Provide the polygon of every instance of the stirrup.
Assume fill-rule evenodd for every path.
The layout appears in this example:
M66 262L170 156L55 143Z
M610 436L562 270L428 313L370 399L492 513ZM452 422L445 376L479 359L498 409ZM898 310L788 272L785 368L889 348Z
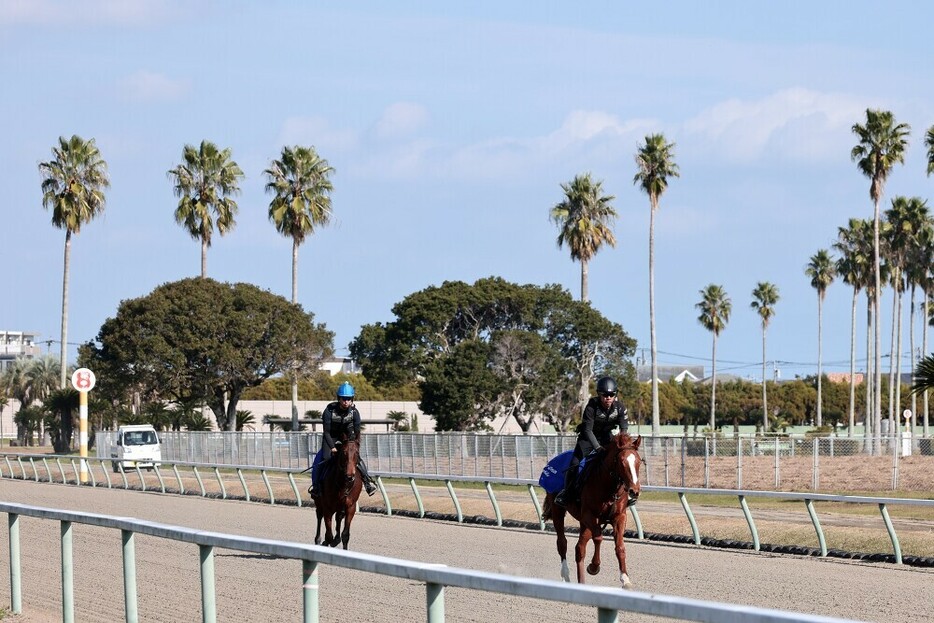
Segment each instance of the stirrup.
M565 507L567 503L566 499L568 494L566 489L562 489L556 496L554 499L554 503L559 506Z
M370 496L374 495L377 490L377 487L373 484L369 482L366 482L364 486L366 492L368 496Z

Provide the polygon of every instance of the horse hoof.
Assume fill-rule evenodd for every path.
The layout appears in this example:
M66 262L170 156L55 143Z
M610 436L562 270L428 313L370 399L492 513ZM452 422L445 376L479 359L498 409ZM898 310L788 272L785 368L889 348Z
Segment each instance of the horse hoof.
M621 574L621 581L623 589L631 589L633 585L628 575L624 573L625 574Z
M596 575L599 573L600 569L600 565L591 563L587 567L587 573L591 575Z

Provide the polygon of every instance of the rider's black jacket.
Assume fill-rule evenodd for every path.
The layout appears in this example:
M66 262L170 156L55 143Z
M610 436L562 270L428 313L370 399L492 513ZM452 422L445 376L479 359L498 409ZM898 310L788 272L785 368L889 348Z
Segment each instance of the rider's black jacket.
M356 407L352 405L348 409L341 410L339 402L334 401L328 404L322 415L323 433L323 443L329 450L335 448L335 439L340 439L342 433L346 433L349 439L359 439L361 427L361 417Z
M613 435L613 429L619 427L621 432L628 432L628 411L619 400L614 400L609 409L604 411L599 397L592 397L588 402L584 410L582 420L576 430L578 434L578 446L589 445L588 451L598 448L608 443Z

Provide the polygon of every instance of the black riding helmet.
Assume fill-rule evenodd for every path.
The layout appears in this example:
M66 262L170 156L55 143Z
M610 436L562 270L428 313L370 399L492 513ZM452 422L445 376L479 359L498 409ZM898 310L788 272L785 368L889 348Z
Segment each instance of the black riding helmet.
M597 383L597 391L598 395L616 395L618 390L617 385L614 379L608 376L606 376L599 379Z

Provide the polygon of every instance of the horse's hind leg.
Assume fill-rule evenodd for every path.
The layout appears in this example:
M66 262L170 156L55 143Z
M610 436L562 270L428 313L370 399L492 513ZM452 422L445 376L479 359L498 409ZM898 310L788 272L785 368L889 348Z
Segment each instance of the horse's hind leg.
M560 574L562 579L566 582L570 582L570 573L567 561L567 538L565 532L565 513L563 509L553 509L551 513L556 533L556 541L557 551L561 561Z

